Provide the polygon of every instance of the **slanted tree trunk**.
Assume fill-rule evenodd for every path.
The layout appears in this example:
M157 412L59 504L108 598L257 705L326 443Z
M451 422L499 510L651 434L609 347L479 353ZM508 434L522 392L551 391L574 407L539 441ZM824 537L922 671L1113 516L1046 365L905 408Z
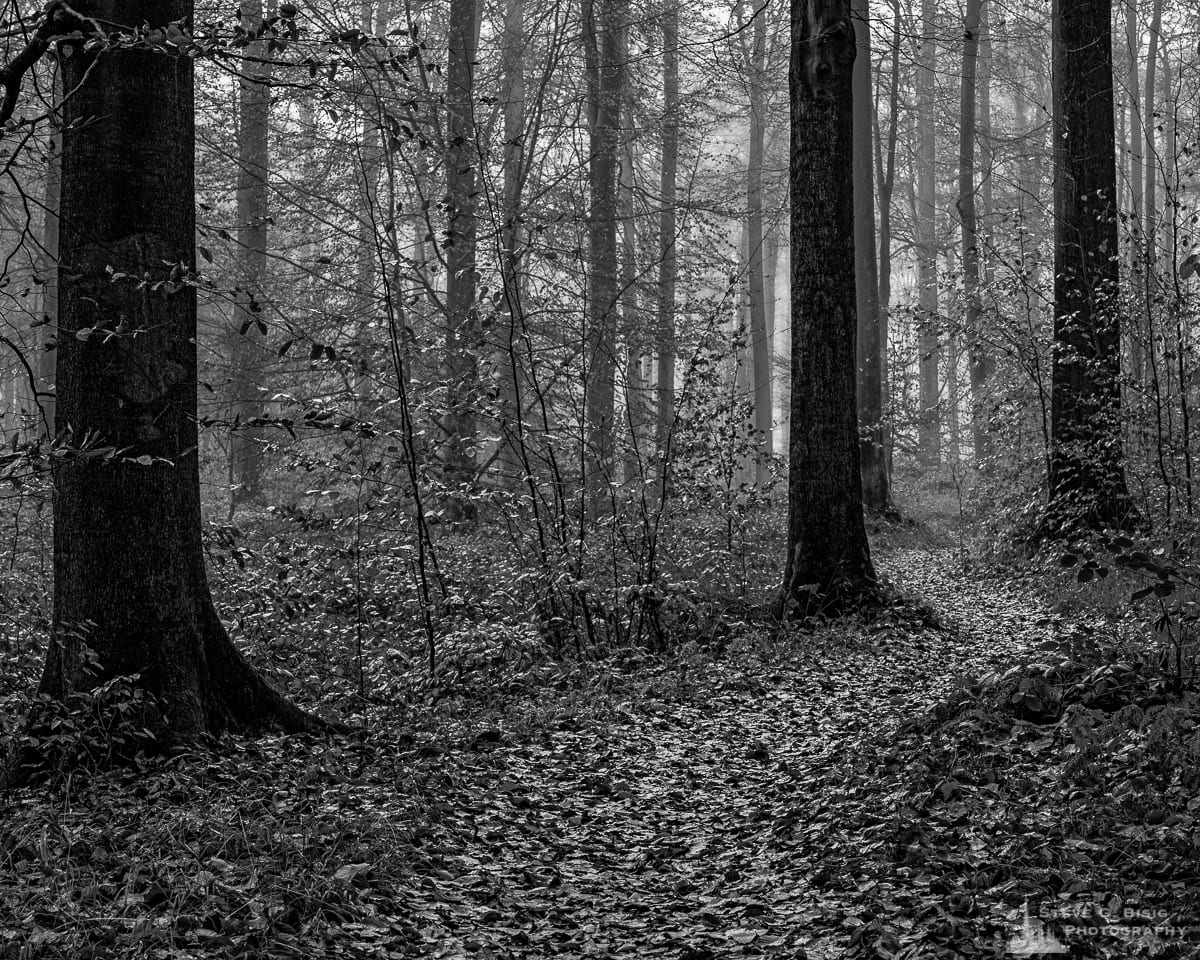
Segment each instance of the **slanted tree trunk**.
M590 207L589 212L589 278L587 304L585 399L586 435L584 465L586 497L590 514L597 515L601 510L614 465L614 404L616 360L615 341L618 288L616 226L618 210L617 177L622 81L621 40L625 0L584 0L584 40L588 74L590 153L589 164Z
M772 344L767 333L764 256L763 171L765 149L766 103L764 76L766 45L766 10L761 10L754 18L751 47L744 63L749 88L749 136L746 186L747 208L747 261L750 355L753 384L754 427L756 435L754 480L756 489L761 491L768 481L770 460L773 454L773 422L771 392Z
M935 121L934 99L935 89L934 61L936 54L935 3L931 0L922 0L922 41L917 81L918 111L917 223L916 228L918 267L918 335L920 391L919 454L924 465L936 465L940 459L938 275L936 238Z
M477 281L476 258L477 222L476 209L477 153L474 114L474 77L478 29L479 0L450 0L446 95L445 173L446 177L445 299L446 331L443 377L447 386L444 418L443 479L446 487L445 516L450 522L470 522L475 514L472 492L475 484L478 318L476 300Z
M64 88L74 93L64 102L59 289L60 317L57 429L73 445L116 451L108 455L71 455L54 460L54 633L39 689L55 701L118 676L129 676L162 702L158 733L164 743L192 741L222 731L310 730L318 724L266 684L231 642L212 604L204 566L198 468L196 322L195 264L193 59L119 44L100 53L77 46L63 62ZM192 16L191 0L94 0L74 6L94 23L163 26ZM93 651L98 670L90 670L84 646Z
M852 75L856 47L848 0L792 0L791 122L792 364L788 542L783 597L787 612L802 615L858 602L875 591L875 578L864 524L856 404L856 315L852 111Z
M976 172L976 156L978 87L977 83L979 40L982 12L982 0L967 0L964 23L964 38L961 76L958 209L961 227L961 260L963 275L964 318L963 333L966 339L971 391L971 421L974 457L977 466L986 463L991 454L986 421L986 386L988 371L988 358L982 326L981 271L978 229Z
M657 305L656 444L660 460L661 480L665 492L669 472L668 451L674 413L675 375L675 310L677 271L677 237L676 198L679 140L679 27L678 4L673 0L665 0L661 10L662 35L664 52L663 71L663 107L660 190L658 301Z
M857 400L861 434L860 447L864 505L869 510L883 514L889 507L889 482L883 433L883 318L879 296L879 271L876 255L875 203L873 165L873 119L875 112L872 85L872 63L868 0L854 0L853 5L857 50L853 71L854 118L853 125L854 224L856 296L858 322L857 345Z
M260 500L262 495L264 430L252 423L263 414L262 389L266 327L263 310L264 286L267 279L269 142L270 88L271 72L262 35L264 16L263 0L249 0L241 5L243 27L254 38L246 47L239 83L238 158L236 197L236 225L238 277L241 290L236 299L234 326L230 338L235 426L231 436L231 483L233 504Z
M1055 0L1053 8L1055 257L1055 307L1052 379L1052 446L1046 531L1053 534L1079 523L1092 528L1123 527L1133 521L1123 462L1120 414L1119 250L1118 245L1111 28L1111 0Z

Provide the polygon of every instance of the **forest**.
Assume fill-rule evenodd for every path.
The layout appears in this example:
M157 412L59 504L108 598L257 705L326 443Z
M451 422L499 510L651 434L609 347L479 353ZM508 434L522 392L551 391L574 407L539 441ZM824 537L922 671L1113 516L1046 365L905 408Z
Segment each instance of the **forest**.
M613 958L847 960L1200 957L1200 499L1192 446L1200 364L1200 20L1181 0L240 0L0 0L0 960L170 960L174 958Z

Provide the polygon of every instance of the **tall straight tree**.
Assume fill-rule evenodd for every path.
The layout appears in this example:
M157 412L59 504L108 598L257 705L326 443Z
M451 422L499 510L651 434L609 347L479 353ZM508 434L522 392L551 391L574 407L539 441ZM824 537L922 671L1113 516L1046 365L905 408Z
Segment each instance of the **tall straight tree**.
M584 464L586 495L590 512L598 513L614 466L614 406L616 359L615 342L618 290L616 225L618 212L617 179L622 82L621 41L625 0L584 0L584 40L589 100L589 176L590 198L589 221L589 276L585 340L587 371L584 382L586 430Z
M1123 527L1133 520L1125 476L1121 432L1119 272L1111 27L1111 0L1055 0L1053 7L1053 52L1055 241L1054 337L1048 532L1081 522L1090 528Z
M963 331L967 341L971 388L973 450L977 465L984 465L990 454L986 424L985 391L988 363L982 321L981 277L976 176L976 161L979 46L983 0L967 0L964 21L960 107L959 172L958 209L961 227L961 263L963 275L964 318Z
M479 0L450 0L446 93L446 140L445 144L446 210L445 264L446 268L446 331L444 365L446 401L443 424L445 435L443 466L447 495L445 513L451 522L468 521L475 515L471 493L476 471L475 448L478 359L477 271L476 264L477 231L476 192L478 154L475 135L474 75L478 34Z
M675 311L677 272L676 234L677 230L676 197L680 125L679 66L679 15L678 0L664 0L661 12L663 51L663 111L660 184L659 253L656 382L656 444L660 460L661 478L665 488L669 466L668 449L674 413L675 371Z
M875 579L864 522L856 408L856 315L852 111L852 73L857 48L848 0L791 0L792 51L790 77L792 132L790 158L792 274L792 363L788 546L783 596L785 610L802 615L820 609L834 609L860 601L875 591Z
M917 77L917 120L918 128L916 232L918 267L918 335L920 395L919 456L926 465L933 465L940 461L939 356L939 309L936 228L936 176L935 107L936 8L934 0L922 0L922 34Z
M311 729L316 722L270 688L233 645L212 604L202 549L197 421L196 294L194 284L195 245L193 60L180 48L151 49L129 42L144 24L160 27L192 18L191 0L90 0L72 5L85 18L74 25L90 40L101 23L112 41L85 50L81 41L63 61L64 89L73 92L64 102L60 230L58 386L57 429L77 451L54 461L54 632L39 690L55 700L118 676L133 676L161 701L160 736L167 742L191 741L222 730Z
M754 19L749 48L743 48L743 66L746 73L750 107L748 157L746 185L747 219L746 223L749 330L750 334L754 421L756 437L755 488L762 491L769 477L769 461L773 454L772 376L773 352L767 324L766 291L764 259L764 217L763 172L766 135L766 112L765 69L768 10L764 8L751 11Z
M263 447L265 439L262 429L250 425L264 411L260 392L264 354L262 345L267 329L262 317L263 286L267 275L269 143L269 124L271 100L271 67L264 40L264 8L262 0L248 0L241 5L243 28L252 39L246 46L239 85L237 182L236 187L236 227L238 270L242 290L236 301L235 327L231 332L232 383L236 426L231 437L230 479L232 490L231 504L256 500L262 495Z
M884 512L889 508L890 496L883 428L883 393L884 367L882 326L885 321L879 298L879 267L876 257L875 188L873 170L873 126L874 108L869 10L869 0L853 0L853 11L857 50L853 73L854 116L853 121L853 152L856 301L858 314L857 364L858 368L857 396L861 433L860 448L864 503L871 511Z

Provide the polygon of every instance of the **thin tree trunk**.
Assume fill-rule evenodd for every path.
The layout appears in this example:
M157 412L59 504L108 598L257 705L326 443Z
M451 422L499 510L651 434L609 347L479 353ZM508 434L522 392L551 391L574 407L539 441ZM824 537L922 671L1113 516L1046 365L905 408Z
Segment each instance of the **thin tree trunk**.
M856 407L856 317L852 111L852 73L857 45L847 0L792 0L791 120L792 312L792 412L789 487L788 542L783 597L787 613L802 615L855 603L874 592L875 578L865 531Z
M882 147L882 137L876 136L876 147L879 158L878 168L879 190L878 202L879 216L879 350L881 361L881 389L886 420L890 420L889 325L891 307L892 239L892 202L894 194L899 125L900 81L900 55L902 36L901 10L899 0L893 0L893 17L889 98L889 125L886 150ZM884 431L885 465L888 474L889 496L893 449L894 427Z
M589 513L600 514L606 489L612 478L614 454L614 383L616 367L615 335L618 293L616 224L618 210L617 183L622 83L621 40L625 0L584 0L584 40L588 73L590 150L589 169L590 204L589 217L589 286L587 304L585 399L586 430L584 468Z
M675 324L677 269L677 233L676 199L680 123L679 66L679 18L677 0L665 0L661 12L664 55L663 68L663 87L664 111L662 125L659 234L659 271L658 286L656 406L656 440L664 494L668 480L670 436L674 417L675 375Z
M263 414L264 343L267 330L263 317L264 287L267 278L269 145L270 87L271 71L261 34L264 24L263 0L249 0L242 4L242 27L255 37L246 47L239 86L238 157L236 204L238 271L241 288L231 334L231 354L235 426L231 435L231 462L232 500L234 504L260 500L263 494L263 448L267 438L262 428L251 424Z
M875 112L872 88L872 63L868 0L852 0L857 50L853 71L854 116L853 121L854 234L856 270L857 348L857 401L860 431L860 449L864 506L880 514L889 508L888 478L883 431L883 351L881 329L884 322L879 297L879 275L876 247L872 122Z
M1130 198L1129 213L1133 242L1130 258L1132 288L1140 294L1143 287L1142 280L1144 265L1141 247L1146 242L1143 215L1145 158L1143 152L1144 135L1141 102L1140 56L1141 50L1141 36L1137 16L1138 0L1124 0L1127 59L1128 135L1130 159ZM1146 327L1146 319L1140 297L1133 297L1134 306L1130 313L1131 327L1127 332L1132 368L1131 375L1134 385L1133 398L1139 395L1137 387L1146 380L1144 339Z
M505 342L500 362L502 391L500 464L504 482L512 484L523 478L524 468L519 447L524 440L520 382L521 372L517 343L521 335L524 288L521 271L523 237L521 201L525 170L525 151L524 0L507 0L502 42L503 109L504 113L503 203L501 238L501 266L504 288L502 329Z
M972 432L975 463L982 467L991 455L986 419L986 399L988 360L982 325L982 303L980 291L980 252L979 247L975 156L977 134L976 123L978 92L977 84L979 39L982 14L982 0L967 0L964 24L964 40L961 77L958 205L961 227L961 259L963 274L964 314L963 333L967 340L971 390Z
M55 383L56 348L47 349L58 342L59 300L58 274L59 252L59 212L61 193L61 156L62 134L57 132L51 139L48 148L46 178L45 212L43 226L43 260L41 271L43 280L39 345L41 349L37 362L39 401L35 408L40 409L41 427L53 437L55 430L56 408ZM54 103L61 101L61 73L56 68L54 84Z
M1149 45L1144 90L1145 103L1142 115L1144 138L1145 201L1142 210L1146 234L1146 280L1147 284L1157 258L1158 201L1157 194L1159 159L1156 138L1157 127L1156 112L1156 87L1163 8L1163 0L1154 0L1149 31Z
M476 300L477 279L476 260L477 219L476 210L477 155L474 110L474 76L478 30L478 0L450 0L446 96L446 125L445 162L446 184L445 295L446 325L444 368L446 399L444 415L443 479L446 487L446 518L452 522L470 522L475 514L472 494L475 483L478 320Z
M920 393L919 454L925 465L936 465L940 459L938 275L936 242L935 117L934 103L935 85L934 62L936 54L935 0L922 0L922 41L917 84L918 106L917 241L919 300L918 336Z
M1119 277L1110 0L1055 0L1053 12L1055 136L1054 164L1055 206L1055 342L1052 373L1052 449L1047 532L1056 533L1080 522L1095 529L1129 525L1133 518L1125 477L1121 440Z
M622 69L622 101L625 111L625 137L620 149L619 176L619 213L621 224L620 302L622 334L625 348L625 401L628 436L624 455L623 474L625 482L630 483L639 478L646 444L643 369L643 334L639 303L637 277L637 224L634 197L634 134L633 109L634 101L631 72ZM629 26L625 25L621 32L621 61L629 63Z
M769 476L769 466L773 451L773 419L771 393L772 345L767 333L765 277L763 251L763 167L765 150L766 102L763 73L765 66L766 36L766 10L754 16L752 45L745 63L749 89L749 137L746 187L747 207L747 261L750 350L753 380L754 427L756 435L755 488L763 491Z

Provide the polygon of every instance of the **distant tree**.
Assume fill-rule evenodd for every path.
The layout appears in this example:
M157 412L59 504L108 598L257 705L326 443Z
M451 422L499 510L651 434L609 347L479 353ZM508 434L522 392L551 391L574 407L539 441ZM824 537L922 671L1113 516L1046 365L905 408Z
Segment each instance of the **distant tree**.
M938 252L936 230L936 146L935 121L936 6L933 0L921 0L921 44L917 74L917 123L918 127L916 228L919 294L918 333L920 398L919 453L923 465L935 465L940 462L941 424L939 397L940 342L939 337Z
M783 601L798 614L853 604L873 592L875 579L864 523L856 403L856 303L852 161L852 73L857 45L847 0L792 0L791 122L792 364L788 544Z
M58 386L57 430L71 448L54 461L54 627L39 692L57 701L120 676L130 676L162 703L156 732L164 742L190 742L226 730L311 730L320 724L281 696L252 668L231 641L214 608L204 567L198 470L195 257L193 59L165 39L158 48L128 41L146 23L163 33L169 24L191 23L191 0L94 0L71 5L86 21L70 23L89 36L97 23L126 40L86 49L79 41L63 60L63 131L60 230Z
M661 8L662 38L664 54L663 71L663 109L660 186L658 301L657 305L656 428L656 444L660 458L664 491L669 467L667 455L674 414L675 385L676 289L678 275L677 258L677 188L680 133L679 46L679 9L676 0L665 0Z
M1055 531L1067 520L1096 528L1127 525L1131 519L1131 506L1125 478L1121 428L1119 264L1110 0L1056 0L1053 9L1053 48L1055 244L1054 337L1048 527Z
M264 430L250 424L264 412L261 397L264 340L267 329L263 317L263 286L266 279L269 209L268 203L270 91L270 59L264 56L267 46L262 38L265 29L263 0L248 0L241 5L242 27L252 39L247 45L239 84L237 181L236 185L238 278L240 285L230 343L231 380L237 427L232 434L230 473L233 503L258 500L262 494Z

